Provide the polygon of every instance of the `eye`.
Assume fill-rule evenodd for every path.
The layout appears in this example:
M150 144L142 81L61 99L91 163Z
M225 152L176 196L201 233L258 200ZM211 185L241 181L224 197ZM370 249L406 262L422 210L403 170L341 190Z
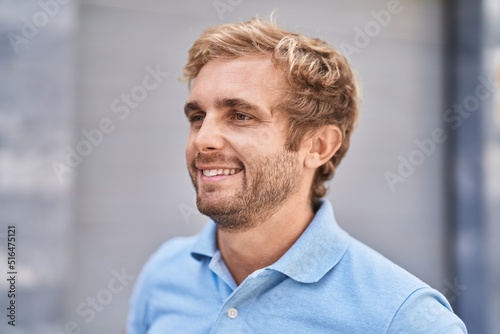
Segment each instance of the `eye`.
M239 121L244 121L252 119L248 116L244 114L240 113L235 113L235 116L234 114L235 119Z
M190 116L189 115L188 120L191 124L192 123L202 122L203 121L205 116L200 114L194 114Z

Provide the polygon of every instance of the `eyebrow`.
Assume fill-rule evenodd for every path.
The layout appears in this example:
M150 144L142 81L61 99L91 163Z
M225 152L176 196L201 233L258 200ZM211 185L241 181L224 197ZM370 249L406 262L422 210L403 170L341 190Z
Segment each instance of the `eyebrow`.
M218 99L215 104L216 109L217 108L229 108L238 109L246 111L257 111L257 112L261 111L261 108L256 105L249 102L243 99L237 98L221 98L223 99Z
M187 117L189 113L195 111L199 111L202 109L196 101L189 101L185 104L184 108L184 112Z
M214 104L216 108L221 109L228 109L230 108L235 109L239 109L245 111L251 111L262 112L260 107L245 100L240 98L222 98L216 100L215 104ZM187 116L190 112L197 111L201 111L202 109L197 101L188 101L184 107L184 112Z

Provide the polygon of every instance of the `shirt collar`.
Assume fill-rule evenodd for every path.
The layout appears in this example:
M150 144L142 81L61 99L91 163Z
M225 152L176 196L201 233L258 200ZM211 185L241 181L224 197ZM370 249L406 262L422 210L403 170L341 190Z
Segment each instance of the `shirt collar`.
M197 260L200 261L203 257L207 257L212 258L215 254L218 249L217 244L217 235L216 233L217 229L215 221L210 220L204 227L200 233L191 251L191 255Z
M339 227L335 219L332 206L328 200L322 199L319 208L310 224L290 249L276 262L267 268L273 270L280 272L296 281L303 283L313 283L317 282L340 261L347 249L350 240L347 233ZM198 238L192 249L191 254L195 259L199 261L204 257L213 257L218 249L216 242L216 224L211 220L203 229L200 233Z
M275 263L268 268L273 269L280 272L301 283L313 283L317 282L340 261L347 249L350 239L345 231L340 228L335 219L332 206L328 200L322 199L320 203L320 207L309 225L299 238L287 252Z

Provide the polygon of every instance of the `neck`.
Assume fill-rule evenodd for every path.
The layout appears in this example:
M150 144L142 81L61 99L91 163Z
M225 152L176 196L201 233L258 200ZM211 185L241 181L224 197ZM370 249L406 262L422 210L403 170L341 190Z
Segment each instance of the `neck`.
M242 231L228 231L217 229L218 245L222 256L237 285L239 285L245 278L256 270L266 267L274 263L285 254L285 253L295 242L307 227L314 217L314 213L308 201L295 201L292 199L279 208L276 213L267 220L263 222L258 222L255 227Z

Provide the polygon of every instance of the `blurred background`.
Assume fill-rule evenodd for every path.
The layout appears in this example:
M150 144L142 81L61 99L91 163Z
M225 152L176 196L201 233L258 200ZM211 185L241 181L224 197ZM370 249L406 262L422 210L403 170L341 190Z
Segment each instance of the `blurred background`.
M500 2L496 0L368 0L344 1L212 0L208 1L56 0L23 1L1 0L0 5L0 271L0 333L118 333L123 329L134 279L150 254L170 237L197 234L206 220L194 205L194 193L185 167L184 148L188 127L182 107L189 90L179 79L190 46L204 28L225 22L245 21L256 15L267 17L275 9L280 26L326 40L347 55L362 84L363 96L359 126L354 133L351 148L332 181L328 197L334 204L337 220L344 229L445 294L472 333L500 333ZM16 226L16 327L8 325L8 234L8 226Z

